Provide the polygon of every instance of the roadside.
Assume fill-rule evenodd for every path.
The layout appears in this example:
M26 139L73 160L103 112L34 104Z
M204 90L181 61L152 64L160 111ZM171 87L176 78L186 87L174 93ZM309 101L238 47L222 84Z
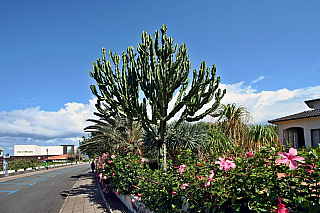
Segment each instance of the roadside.
M26 177L32 175L38 174L50 171L54 171L63 168L68 168L70 167L82 165L88 164L90 163L81 163L81 164L63 165L64 166L54 167L49 167L49 169L33 170L31 171L27 170L23 172L17 173L12 173L8 176L6 176L2 175L0 178L0 183L3 182L12 180L17 178Z

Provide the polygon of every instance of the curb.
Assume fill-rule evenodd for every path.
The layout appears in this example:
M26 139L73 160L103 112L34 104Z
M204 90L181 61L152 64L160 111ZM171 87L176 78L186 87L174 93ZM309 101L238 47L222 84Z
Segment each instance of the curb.
M98 180L98 178L96 174L94 173L95 178L99 189L99 191L106 205L106 210L107 208L108 213L112 213L112 212L108 203L107 202L107 201L101 188L100 183Z

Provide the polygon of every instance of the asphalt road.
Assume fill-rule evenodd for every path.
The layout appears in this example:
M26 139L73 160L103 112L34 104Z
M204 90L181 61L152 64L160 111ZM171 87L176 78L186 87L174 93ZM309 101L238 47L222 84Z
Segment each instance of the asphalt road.
M81 175L85 174L91 170L89 163L84 165L74 166L51 171L50 168L47 172L31 175L14 179L0 183L0 213L7 213L59 213L60 210L69 191L71 190L75 183Z

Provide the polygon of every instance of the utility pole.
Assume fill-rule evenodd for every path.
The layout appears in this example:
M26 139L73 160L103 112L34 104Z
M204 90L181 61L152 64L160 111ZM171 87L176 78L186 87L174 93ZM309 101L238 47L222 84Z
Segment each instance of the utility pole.
M78 150L79 160L79 165L80 163L80 158L81 152L79 147L78 146Z

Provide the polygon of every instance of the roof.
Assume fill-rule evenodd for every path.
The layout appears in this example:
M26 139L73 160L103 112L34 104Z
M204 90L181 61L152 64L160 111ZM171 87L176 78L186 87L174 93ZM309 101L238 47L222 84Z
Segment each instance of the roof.
M0 147L0 151L3 151L4 149Z
M69 155L67 154L64 155L52 156L47 159L50 160L65 160L69 158L73 158ZM48 158L44 159L44 160L48 160L46 159Z
M308 106L310 108L314 108L314 103L318 101L320 101L320 97L319 99L314 99L305 101L305 102Z
M279 122L292 120L301 119L307 118L320 116L320 109L315 109L317 110L310 110L306 111L291 115L274 119L273 120L269 120L268 123L274 123Z

